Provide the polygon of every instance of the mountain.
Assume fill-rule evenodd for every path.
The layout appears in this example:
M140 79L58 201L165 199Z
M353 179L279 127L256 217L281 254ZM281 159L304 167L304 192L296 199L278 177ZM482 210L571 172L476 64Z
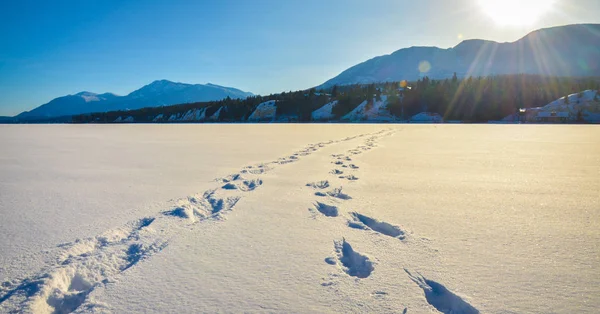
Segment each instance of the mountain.
M335 85L362 84L378 82L407 80L412 81L425 76L434 79L451 78L455 72L459 77L510 74L534 74L560 76L600 76L600 24L577 24L537 30L514 42L505 43L483 40L465 40L453 48L445 49L434 47L412 47L399 50L389 55L379 56L352 67L318 87L325 88Z
M254 94L242 91L238 89L211 84L189 84L172 82L167 80L157 80L125 96L118 96L111 93L97 94L89 92L82 92L57 98L30 111L24 112L14 117L18 120L29 120L73 115L87 113L137 109L147 107L154 107L186 103L212 101L228 98L245 98Z

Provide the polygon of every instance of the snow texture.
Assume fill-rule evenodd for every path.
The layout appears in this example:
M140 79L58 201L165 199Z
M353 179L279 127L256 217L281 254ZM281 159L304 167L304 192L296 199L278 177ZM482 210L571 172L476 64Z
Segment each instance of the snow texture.
M595 252L600 239L600 213L598 208L600 135L594 126L588 126L406 125L204 125L134 125L2 126L0 159L0 225L4 236L0 238L0 312L38 313L229 312L454 313L595 313L600 305L600 279Z

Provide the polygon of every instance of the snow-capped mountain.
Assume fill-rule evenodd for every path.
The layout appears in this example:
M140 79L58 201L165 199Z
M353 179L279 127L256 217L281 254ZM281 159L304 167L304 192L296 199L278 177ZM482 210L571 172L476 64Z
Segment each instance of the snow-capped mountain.
M596 76L600 74L600 24L577 24L537 30L514 42L504 43L477 39L464 41L452 48L444 49L433 47L412 47L399 50L389 55L379 56L352 67L324 83L319 88L350 84L408 80L415 80L424 76L435 79L451 78L455 72L459 77L470 76L482 76L506 74L536 74L562 76Z
M119 110L126 110L170 105L195 102L215 101L227 98L245 98L254 94L242 91L238 89L211 84L189 84L172 82L167 80L157 80L125 96L118 96L111 93L97 94L89 92L82 92L57 98L30 111L23 112L14 118L22 120L57 117L94 112L103 112Z
M69 95L56 98L49 102L30 111L19 114L15 118L20 119L57 117L79 113L89 112L86 108L96 108L98 103L99 104L109 103L120 97L110 93L98 94L84 91L73 95Z

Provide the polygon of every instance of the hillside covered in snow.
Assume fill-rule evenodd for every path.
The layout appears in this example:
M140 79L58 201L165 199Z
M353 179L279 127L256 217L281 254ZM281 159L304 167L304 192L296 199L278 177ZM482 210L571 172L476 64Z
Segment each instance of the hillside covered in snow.
M512 114L502 119L502 122L536 122L540 123L557 122L577 122L600 123L600 92L596 90L586 90L578 93L574 93L558 99L542 107L528 108L525 112Z

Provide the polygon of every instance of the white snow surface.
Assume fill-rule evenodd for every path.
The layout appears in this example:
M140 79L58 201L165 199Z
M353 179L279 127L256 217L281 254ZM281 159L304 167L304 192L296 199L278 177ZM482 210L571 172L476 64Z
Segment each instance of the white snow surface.
M336 100L326 104L320 108L312 112L311 115L312 120L330 120L335 118L335 115L332 114L332 110L335 105L337 105L338 101Z
M0 312L65 313L202 313L206 312L349 313L596 313L600 305L600 266L597 253L600 248L600 180L600 130L593 126L477 125L270 125L179 125L0 125L0 228Z
M276 114L276 110L277 108L275 99L270 101L264 102L258 105L257 107L248 118L248 121L271 121L275 120Z

